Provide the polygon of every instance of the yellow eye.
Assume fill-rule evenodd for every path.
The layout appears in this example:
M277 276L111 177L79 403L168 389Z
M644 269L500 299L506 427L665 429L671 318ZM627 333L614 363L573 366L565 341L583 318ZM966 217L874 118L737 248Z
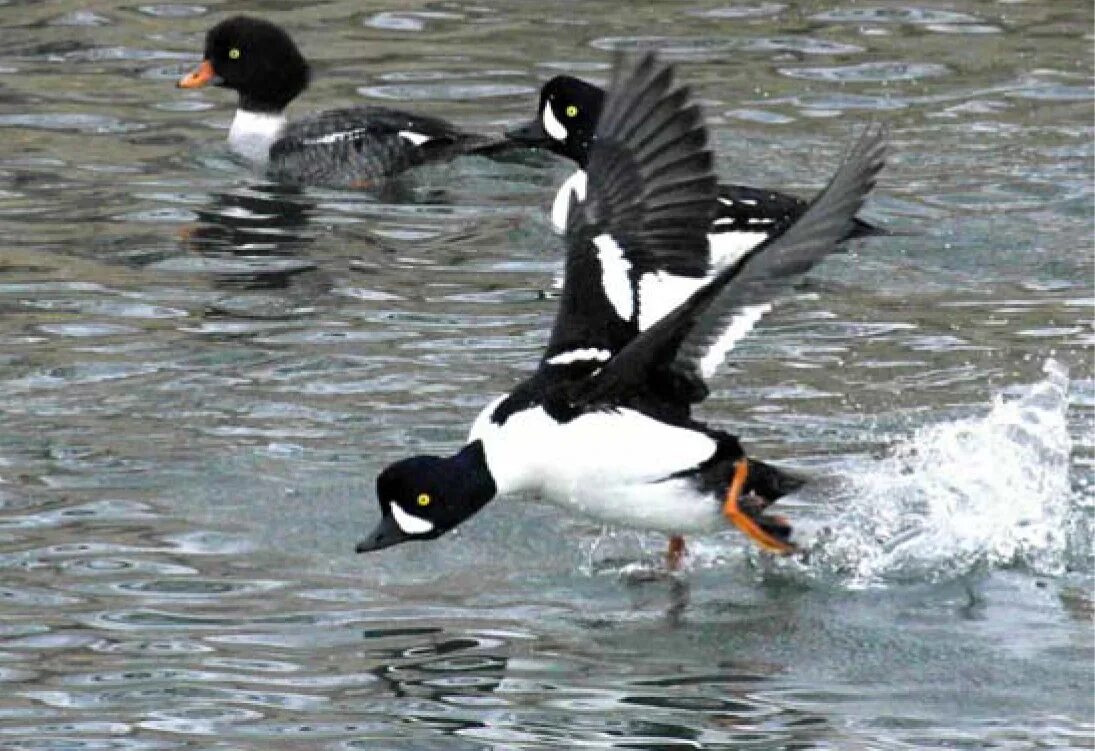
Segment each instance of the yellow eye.
M566 116L573 118L578 114L578 107L575 105L568 105L565 111Z
M241 55L241 51L237 48L231 48L228 53L229 58L234 60L239 59Z
M422 492L417 498L417 505L424 507L430 504L432 498L427 494Z

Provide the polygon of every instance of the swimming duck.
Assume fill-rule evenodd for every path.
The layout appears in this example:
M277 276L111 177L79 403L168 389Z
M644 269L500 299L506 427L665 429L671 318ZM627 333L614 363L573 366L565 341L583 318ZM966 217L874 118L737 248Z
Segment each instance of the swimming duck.
M381 521L357 547L358 552L374 551L409 541L435 539L469 518L496 497L525 492L601 520L669 534L668 564L675 567L684 551L684 533L707 533L735 526L762 548L779 554L794 551L789 523L766 508L804 483L795 475L748 456L737 437L694 418L691 407L707 397L706 380L779 294L834 250L854 228L855 218L883 165L885 133L869 127L826 187L788 227L723 269L679 306L656 318L643 319L646 283L669 265L707 265L706 230L714 214L718 189L701 114L685 88L674 86L672 69L649 54L624 72L616 71L590 146L586 190L568 209L566 274L557 316L536 374L487 406L473 424L466 445L450 457L417 456L397 461L383 470L375 481Z
M466 133L444 120L377 106L361 106L330 110L299 120L288 122L284 110L308 86L311 69L287 31L265 20L238 15L218 23L207 32L202 63L178 81L177 87L188 89L214 85L236 90L239 96L238 107L228 135L230 149L278 181L296 184L367 187L417 165L447 160L462 154L487 153L504 148L498 139Z
M524 125L508 130L506 134L511 140L522 145L547 149L576 163L579 168L560 188L553 202L551 215L554 228L561 233L566 228L566 211L573 193L581 200L586 188L586 168L589 161L591 145L604 104L605 92L600 87L572 76L560 75L551 79L542 87L536 116ZM733 262L743 254L766 240L779 234L807 209L807 202L795 196L764 189L732 184L720 184L718 190L716 210L710 224L708 238L712 266L717 269ZM890 233L856 218L847 239Z

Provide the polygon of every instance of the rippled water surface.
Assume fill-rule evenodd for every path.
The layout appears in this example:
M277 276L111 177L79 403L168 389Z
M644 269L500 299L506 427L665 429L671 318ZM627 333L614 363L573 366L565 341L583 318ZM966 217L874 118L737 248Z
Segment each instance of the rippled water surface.
M1094 746L1091 548L1094 485L1092 333L1092 7L1090 1L556 3L139 3L0 0L0 748L17 749L1029 748ZM822 184L858 128L874 117L892 125L893 156L867 214L906 235L871 242L825 265L734 354L700 414L740 434L753 454L818 474L815 490L786 505L806 544L798 561L767 561L734 534L692 540L688 571L673 580L657 574L662 537L600 527L535 502L498 501L453 536L361 557L352 546L376 521L372 484L379 467L410 452L452 450L481 406L532 370L553 316L552 281L562 258L543 211L567 167L535 153L500 162L466 159L401 182L383 194L277 191L231 161L223 144L234 101L226 90L178 92L172 82L197 61L204 30L226 14L258 8L293 30L318 73L298 111L373 101L446 116L473 130L495 131L530 115L540 83L561 70L603 80L613 48L662 47L704 101L725 179L810 194Z

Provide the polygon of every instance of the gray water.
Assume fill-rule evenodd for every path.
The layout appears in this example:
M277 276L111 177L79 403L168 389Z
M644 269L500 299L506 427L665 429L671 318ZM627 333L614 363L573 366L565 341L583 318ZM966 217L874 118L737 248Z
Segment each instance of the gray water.
M1092 9L1090 1L904 3L673 3L325 2L143 4L0 0L0 748L13 749L1093 748L1092 543L1094 467ZM765 321L723 369L702 416L739 434L753 455L819 475L814 492L785 505L807 547L801 559L770 561L733 533L690 541L692 556L679 578L657 574L664 538L596 525L530 499L498 501L450 537L357 557L352 546L375 523L374 476L385 463L418 451L451 452L482 405L531 372L553 319L552 280L562 261L544 211L567 167L539 154L498 162L470 159L427 171L380 196L351 192L280 193L228 159L223 140L234 102L226 91L178 92L172 82L198 60L204 29L227 14L258 7L293 30L318 72L297 113L363 101L402 106L491 132L530 116L539 83L561 70L603 80L613 47L661 46L704 102L725 179L809 194L823 184L856 132L873 117L891 124L892 157L867 214L906 235L872 242L830 262Z

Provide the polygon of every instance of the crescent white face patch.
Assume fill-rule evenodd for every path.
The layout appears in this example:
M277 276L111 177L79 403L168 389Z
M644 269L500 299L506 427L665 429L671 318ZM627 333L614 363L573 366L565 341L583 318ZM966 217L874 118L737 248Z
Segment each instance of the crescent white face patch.
M544 106L542 118L545 131L553 138L559 141L565 141L568 135L567 129L557 118L554 113L550 102L546 102Z
M404 533L411 535L428 533L433 530L434 526L430 521L414 516L406 512L397 503L391 503L391 510L393 518Z

